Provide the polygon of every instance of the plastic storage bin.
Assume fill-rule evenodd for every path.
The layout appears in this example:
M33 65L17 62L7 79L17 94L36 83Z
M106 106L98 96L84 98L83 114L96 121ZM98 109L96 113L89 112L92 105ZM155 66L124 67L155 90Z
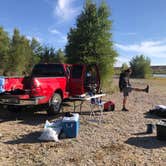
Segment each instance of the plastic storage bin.
M157 135L157 139L161 140L165 140L166 142L166 120L161 120L157 125L156 123Z
M71 117L67 117L65 116L62 121L62 130L66 137L69 138L73 138L77 137L79 130L79 114L75 113L73 113Z
M2 76L0 76L0 93L4 92L5 91L4 86L5 82L5 78Z

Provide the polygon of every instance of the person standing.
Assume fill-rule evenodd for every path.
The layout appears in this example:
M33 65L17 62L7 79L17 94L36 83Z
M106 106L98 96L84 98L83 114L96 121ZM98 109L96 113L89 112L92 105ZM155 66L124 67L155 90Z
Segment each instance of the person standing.
M149 91L149 85L146 85L148 86L144 89L137 88L133 88L130 83L129 79L132 72L131 68L129 68L121 72L119 79L119 88L121 93L122 91L123 95L123 106L121 111L130 111L126 108L127 98L129 95L129 94L132 90L136 91L140 91L148 93Z

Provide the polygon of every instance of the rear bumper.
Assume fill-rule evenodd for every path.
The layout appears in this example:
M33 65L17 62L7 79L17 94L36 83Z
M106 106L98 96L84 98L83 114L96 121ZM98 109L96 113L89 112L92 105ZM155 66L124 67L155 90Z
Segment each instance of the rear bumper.
M26 99L22 99L15 97L11 97L3 96L5 97L1 96L0 99L0 104L3 105L18 105L22 106L27 105L37 105L41 102L38 102L46 97L44 96L37 97Z

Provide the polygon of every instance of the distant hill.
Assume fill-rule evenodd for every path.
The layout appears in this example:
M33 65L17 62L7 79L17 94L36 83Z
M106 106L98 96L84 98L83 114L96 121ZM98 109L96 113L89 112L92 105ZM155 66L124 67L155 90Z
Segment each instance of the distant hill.
M151 66L153 73L154 74L166 74L166 65L162 65L164 66ZM119 72L121 68L122 67L115 67L114 70L115 68L115 73L119 73Z
M153 73L164 74L166 74L166 65L162 66L151 66Z

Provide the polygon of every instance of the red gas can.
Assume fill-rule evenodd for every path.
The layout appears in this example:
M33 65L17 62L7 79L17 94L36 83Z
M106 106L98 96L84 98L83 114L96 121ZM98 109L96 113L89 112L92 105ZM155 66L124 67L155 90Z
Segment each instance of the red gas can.
M115 110L115 106L114 102L110 101L109 101L105 103L104 106L104 110L107 111L114 111Z

